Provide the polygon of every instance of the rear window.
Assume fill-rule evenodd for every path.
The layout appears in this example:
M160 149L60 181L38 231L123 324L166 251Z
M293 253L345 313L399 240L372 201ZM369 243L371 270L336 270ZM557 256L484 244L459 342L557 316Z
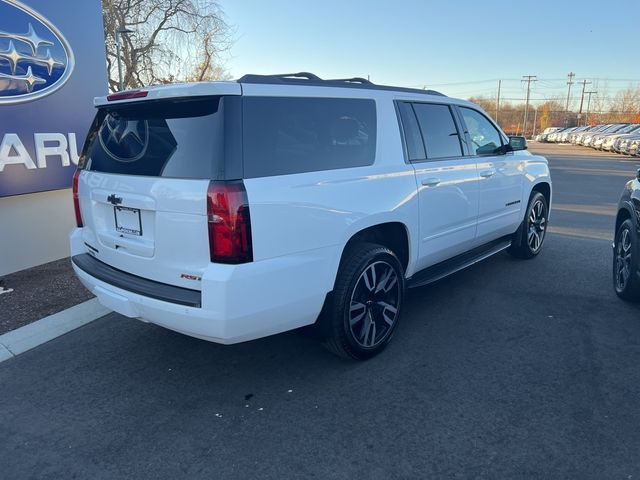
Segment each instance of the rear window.
M245 178L260 177L363 166L374 164L376 140L376 109L374 100L361 99L265 97L245 97L243 111L243 153Z
M98 172L133 175L186 178L225 179L224 104L230 98L220 97L200 97L195 99L152 101L101 108L97 114L84 147L80 162L80 168Z

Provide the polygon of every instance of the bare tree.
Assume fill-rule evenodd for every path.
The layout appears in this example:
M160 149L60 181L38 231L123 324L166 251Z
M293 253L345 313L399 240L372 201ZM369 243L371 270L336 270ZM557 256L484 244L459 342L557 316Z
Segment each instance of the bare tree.
M640 113L640 88L629 87L616 93L611 103L611 110L619 115L620 121L630 122L635 120L637 114Z
M123 83L125 88L134 88L147 85L185 81L227 79L229 75L225 67L225 60L233 41L234 30L226 20L223 11L216 0L103 0L103 11L110 90L118 90L118 79L115 31L122 26L135 32L121 35L121 59L123 67Z
M595 80L593 81L591 90L596 92L598 92L592 95L590 106L589 123L615 123L616 121L615 114L607 111L609 107L609 82L605 80L603 81Z
M608 84L604 81L597 89L598 93L591 100L588 123L592 125L602 123L635 122L640 123L640 87L631 85L627 88L619 91L612 97L608 93ZM540 131L549 126L557 126L568 127L584 124L585 118L578 119L576 112L571 111L567 112L562 97L552 97L537 105L538 113L536 127L536 131ZM507 133L512 134L521 132L521 125L524 108L524 103L512 103L502 100L500 108L499 124ZM470 97L469 100L479 105L489 113L494 115L496 101L495 97L479 97Z

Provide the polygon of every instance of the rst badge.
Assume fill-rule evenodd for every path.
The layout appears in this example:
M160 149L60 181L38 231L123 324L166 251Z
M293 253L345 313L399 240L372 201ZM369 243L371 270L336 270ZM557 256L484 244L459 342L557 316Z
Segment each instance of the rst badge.
M63 86L69 78L74 68L74 57L71 47L60 31L42 15L17 0L0 0L0 104L14 104L31 101L52 94Z

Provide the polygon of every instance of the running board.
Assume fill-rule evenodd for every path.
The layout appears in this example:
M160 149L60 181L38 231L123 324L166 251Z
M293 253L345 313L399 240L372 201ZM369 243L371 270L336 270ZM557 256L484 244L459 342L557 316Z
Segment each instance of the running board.
M508 248L511 244L511 236L507 236L473 249L465 253L444 261L420 271L407 280L407 286L411 288L423 286L434 282L483 260Z

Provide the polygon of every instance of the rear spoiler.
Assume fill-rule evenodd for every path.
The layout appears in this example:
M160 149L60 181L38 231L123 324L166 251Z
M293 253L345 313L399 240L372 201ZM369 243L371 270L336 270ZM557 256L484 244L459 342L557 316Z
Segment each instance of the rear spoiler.
M127 90L104 96L94 98L94 106L97 107L121 103L141 102L141 101L188 97L203 96L230 95L242 95L242 88L240 84L236 82L195 82L193 83L184 83L164 85L132 90Z

